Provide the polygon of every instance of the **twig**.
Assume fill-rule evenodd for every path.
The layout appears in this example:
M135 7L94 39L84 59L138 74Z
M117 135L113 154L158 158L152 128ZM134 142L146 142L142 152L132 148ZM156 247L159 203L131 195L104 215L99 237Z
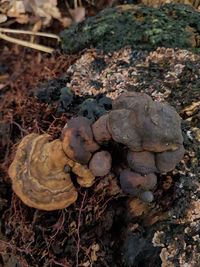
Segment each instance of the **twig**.
M62 210L62 212L58 220L52 228L56 229L55 233L51 236L50 237L51 240L55 239L56 236L63 227L65 220L65 214Z
M20 131L26 134L30 133L29 132L21 127L17 122L13 121L12 120L12 124L16 125L19 129ZM23 136L22 135L22 137L23 137Z
M81 216L83 209L83 207L86 195L86 191L85 190L83 197L79 211L78 217L77 230L77 245L76 260L76 267L78 267L79 263L79 259L80 243L80 230L81 220Z
M20 30L5 28L1 28L0 26L0 33L9 33L22 34L33 35L42 37L46 37L56 39L59 41L61 40L59 36L55 34L42 32L36 32L32 31Z
M66 267L70 267L69 263L65 260L65 262L64 263L56 261L54 258L51 258L49 262L53 264L55 264L59 266Z
M16 38L10 37L4 34L3 35L0 31L0 39L6 40L6 41L20 45L31 48L41 51L46 52L51 54L54 50L54 49L38 44L31 43L27 41L21 40Z
M98 214L98 218L100 218L101 214L104 212L107 207L107 204L113 199L115 198L112 196L111 197L107 199L103 205L99 208ZM101 211L100 209L101 207Z
M78 6L78 0L74 0L74 8L75 10Z

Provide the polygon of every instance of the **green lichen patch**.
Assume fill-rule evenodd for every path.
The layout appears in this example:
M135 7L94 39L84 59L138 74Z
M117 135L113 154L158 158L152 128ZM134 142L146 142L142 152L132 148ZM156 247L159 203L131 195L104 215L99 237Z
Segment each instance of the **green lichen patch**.
M76 24L61 33L62 43L62 47L65 53L76 53L84 49L93 47L108 52L114 51L127 46L134 48L151 50L159 46L175 48L198 48L200 41L200 13L196 12L192 7L186 5L172 4L168 4L159 8L155 8L143 6L127 5L111 8L104 10L96 16L87 19L83 22L79 24Z

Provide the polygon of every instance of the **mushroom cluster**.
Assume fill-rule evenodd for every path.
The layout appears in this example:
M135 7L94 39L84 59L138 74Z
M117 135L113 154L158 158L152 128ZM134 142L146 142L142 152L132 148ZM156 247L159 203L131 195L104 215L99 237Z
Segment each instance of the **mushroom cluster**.
M23 138L18 147L14 160L9 169L9 175L12 180L12 187L15 192L27 206L45 210L53 210L65 208L76 201L78 194L74 182L75 178L77 183L84 187L91 187L97 176L103 177L116 167L117 158L126 158L120 164L119 180L123 191L128 194L139 197L145 201L153 201L153 195L151 192L155 187L157 183L157 173L163 173L173 170L184 154L183 139L181 131L181 120L174 108L165 103L154 102L151 97L143 93L123 93L117 99L113 101L113 107L110 112L100 117L97 121L93 123L87 118L80 116L71 119L64 128L61 135L61 139L50 141L50 136L46 134L30 134ZM119 151L113 150L114 146L124 148ZM125 157L119 156L125 152Z
M122 144L126 147L126 167L120 172L120 183L123 191L134 196L139 196L146 201L153 201L153 195L150 190L154 189L157 183L157 174L172 171L182 158L184 154L183 139L181 128L181 118L173 107L166 103L154 102L151 97L144 93L129 92L121 94L117 99L113 101L112 107L112 111L108 114L101 117L94 123L92 127L95 139L101 145L111 140L114 142Z

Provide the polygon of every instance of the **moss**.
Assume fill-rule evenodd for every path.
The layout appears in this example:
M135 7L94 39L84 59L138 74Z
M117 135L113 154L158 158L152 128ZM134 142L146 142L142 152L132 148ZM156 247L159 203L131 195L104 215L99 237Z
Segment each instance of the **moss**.
M137 48L150 50L160 46L168 47L189 48L196 47L193 40L196 33L200 32L200 13L196 12L192 7L185 5L173 4L169 4L158 8L130 5L120 6L104 10L96 16L87 19L83 22L79 24L76 24L61 33L62 43L62 47L65 53L76 53L86 48L94 47L107 52L115 51L126 46L130 46L133 48Z

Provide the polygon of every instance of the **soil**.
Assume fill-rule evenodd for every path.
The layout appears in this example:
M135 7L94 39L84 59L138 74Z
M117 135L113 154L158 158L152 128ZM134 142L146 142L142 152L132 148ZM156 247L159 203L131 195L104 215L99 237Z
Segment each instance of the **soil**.
M199 95L200 73L200 55L182 48L158 48L146 49L125 47L109 53L100 51L95 48L77 52L77 54L67 55L59 51L50 56L24 48L2 42L0 50L1 59L0 70L0 203L1 224L0 239L0 265L8 267L17 266L23 267L50 266L77 266L92 267L114 266L162 267L169 266L198 266L200 259L200 242L199 238L200 230L200 144L200 112ZM25 206L13 192L7 170L14 156L17 146L22 138L30 132L51 134L53 138L59 138L61 130L71 117L80 114L94 121L100 116L111 109L111 100L117 97L122 91L141 91L151 95L155 101L166 101L176 108L182 119L182 128L186 152L183 159L172 172L158 176L158 184L154 192L154 203L144 203L123 193L120 187L118 177L111 173L103 178L98 178L92 187L87 189L77 186L79 196L77 201L67 209L51 212L45 212Z

